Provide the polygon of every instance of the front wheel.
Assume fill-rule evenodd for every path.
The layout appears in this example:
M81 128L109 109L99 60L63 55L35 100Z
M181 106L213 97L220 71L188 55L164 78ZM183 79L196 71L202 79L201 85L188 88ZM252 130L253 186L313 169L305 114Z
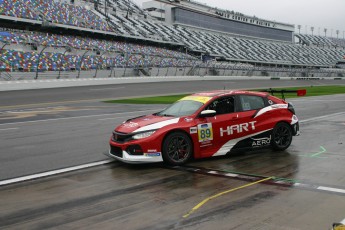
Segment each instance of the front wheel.
M272 132L272 140L271 144L273 149L275 150L282 151L288 148L290 145L292 141L292 131L290 126L286 123L281 122L277 124L276 125Z
M162 155L164 162L165 162L172 165L182 165L184 164L191 158L193 150L192 142L188 135L184 133L180 132L175 132L168 135L163 142L162 151Z

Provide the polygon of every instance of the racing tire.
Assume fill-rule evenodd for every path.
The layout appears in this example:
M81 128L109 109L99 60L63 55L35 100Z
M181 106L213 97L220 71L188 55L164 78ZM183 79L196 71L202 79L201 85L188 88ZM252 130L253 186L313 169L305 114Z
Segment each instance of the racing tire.
M271 145L273 149L278 151L282 151L288 148L290 145L292 141L292 136L293 136L291 127L287 123L281 122L279 123L277 123L272 132L272 138Z
M192 157L193 149L193 145L191 140L188 135L182 132L175 132L168 135L167 135L163 142L162 151L162 156L165 163L172 165L182 165L186 163Z

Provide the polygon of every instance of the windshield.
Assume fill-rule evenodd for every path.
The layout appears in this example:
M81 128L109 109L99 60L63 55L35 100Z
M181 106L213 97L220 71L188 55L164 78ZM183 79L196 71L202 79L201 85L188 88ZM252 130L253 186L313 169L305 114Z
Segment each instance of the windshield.
M203 104L203 103L197 101L187 100L182 100L176 102L164 110L156 114L158 116L175 116L173 117L187 116L191 115L197 111Z

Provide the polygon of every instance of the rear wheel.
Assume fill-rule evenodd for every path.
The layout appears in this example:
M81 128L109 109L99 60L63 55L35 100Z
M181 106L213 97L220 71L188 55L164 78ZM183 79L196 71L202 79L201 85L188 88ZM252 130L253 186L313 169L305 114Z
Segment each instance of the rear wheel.
M276 124L272 132L272 140L271 144L273 149L275 150L282 151L288 148L290 145L292 141L292 136L293 136L291 128L287 123L279 122L281 123Z
M162 151L162 155L164 162L165 162L172 165L182 165L186 163L191 157L193 151L192 142L188 135L184 133L180 132L175 132L168 135L163 142Z

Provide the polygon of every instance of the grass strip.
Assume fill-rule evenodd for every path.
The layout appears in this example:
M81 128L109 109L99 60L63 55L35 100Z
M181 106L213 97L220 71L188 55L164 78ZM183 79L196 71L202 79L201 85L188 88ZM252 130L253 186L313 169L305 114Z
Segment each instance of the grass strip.
M127 99L111 100L105 101L103 102L110 103L135 104L170 104L188 95L189 94L181 94L177 95L157 96L152 97L148 97L132 98ZM307 91L306 97L307 96L320 96L325 95L344 94L345 92L345 86L341 85L336 85L332 86L320 86L296 87L282 88L286 90L291 90L306 89ZM296 93L285 93L285 98L295 98L297 97ZM281 98L281 94L274 94L274 96ZM263 89L259 89L257 90L250 90L253 91L259 91ZM276 89L280 89L278 88L273 88Z

